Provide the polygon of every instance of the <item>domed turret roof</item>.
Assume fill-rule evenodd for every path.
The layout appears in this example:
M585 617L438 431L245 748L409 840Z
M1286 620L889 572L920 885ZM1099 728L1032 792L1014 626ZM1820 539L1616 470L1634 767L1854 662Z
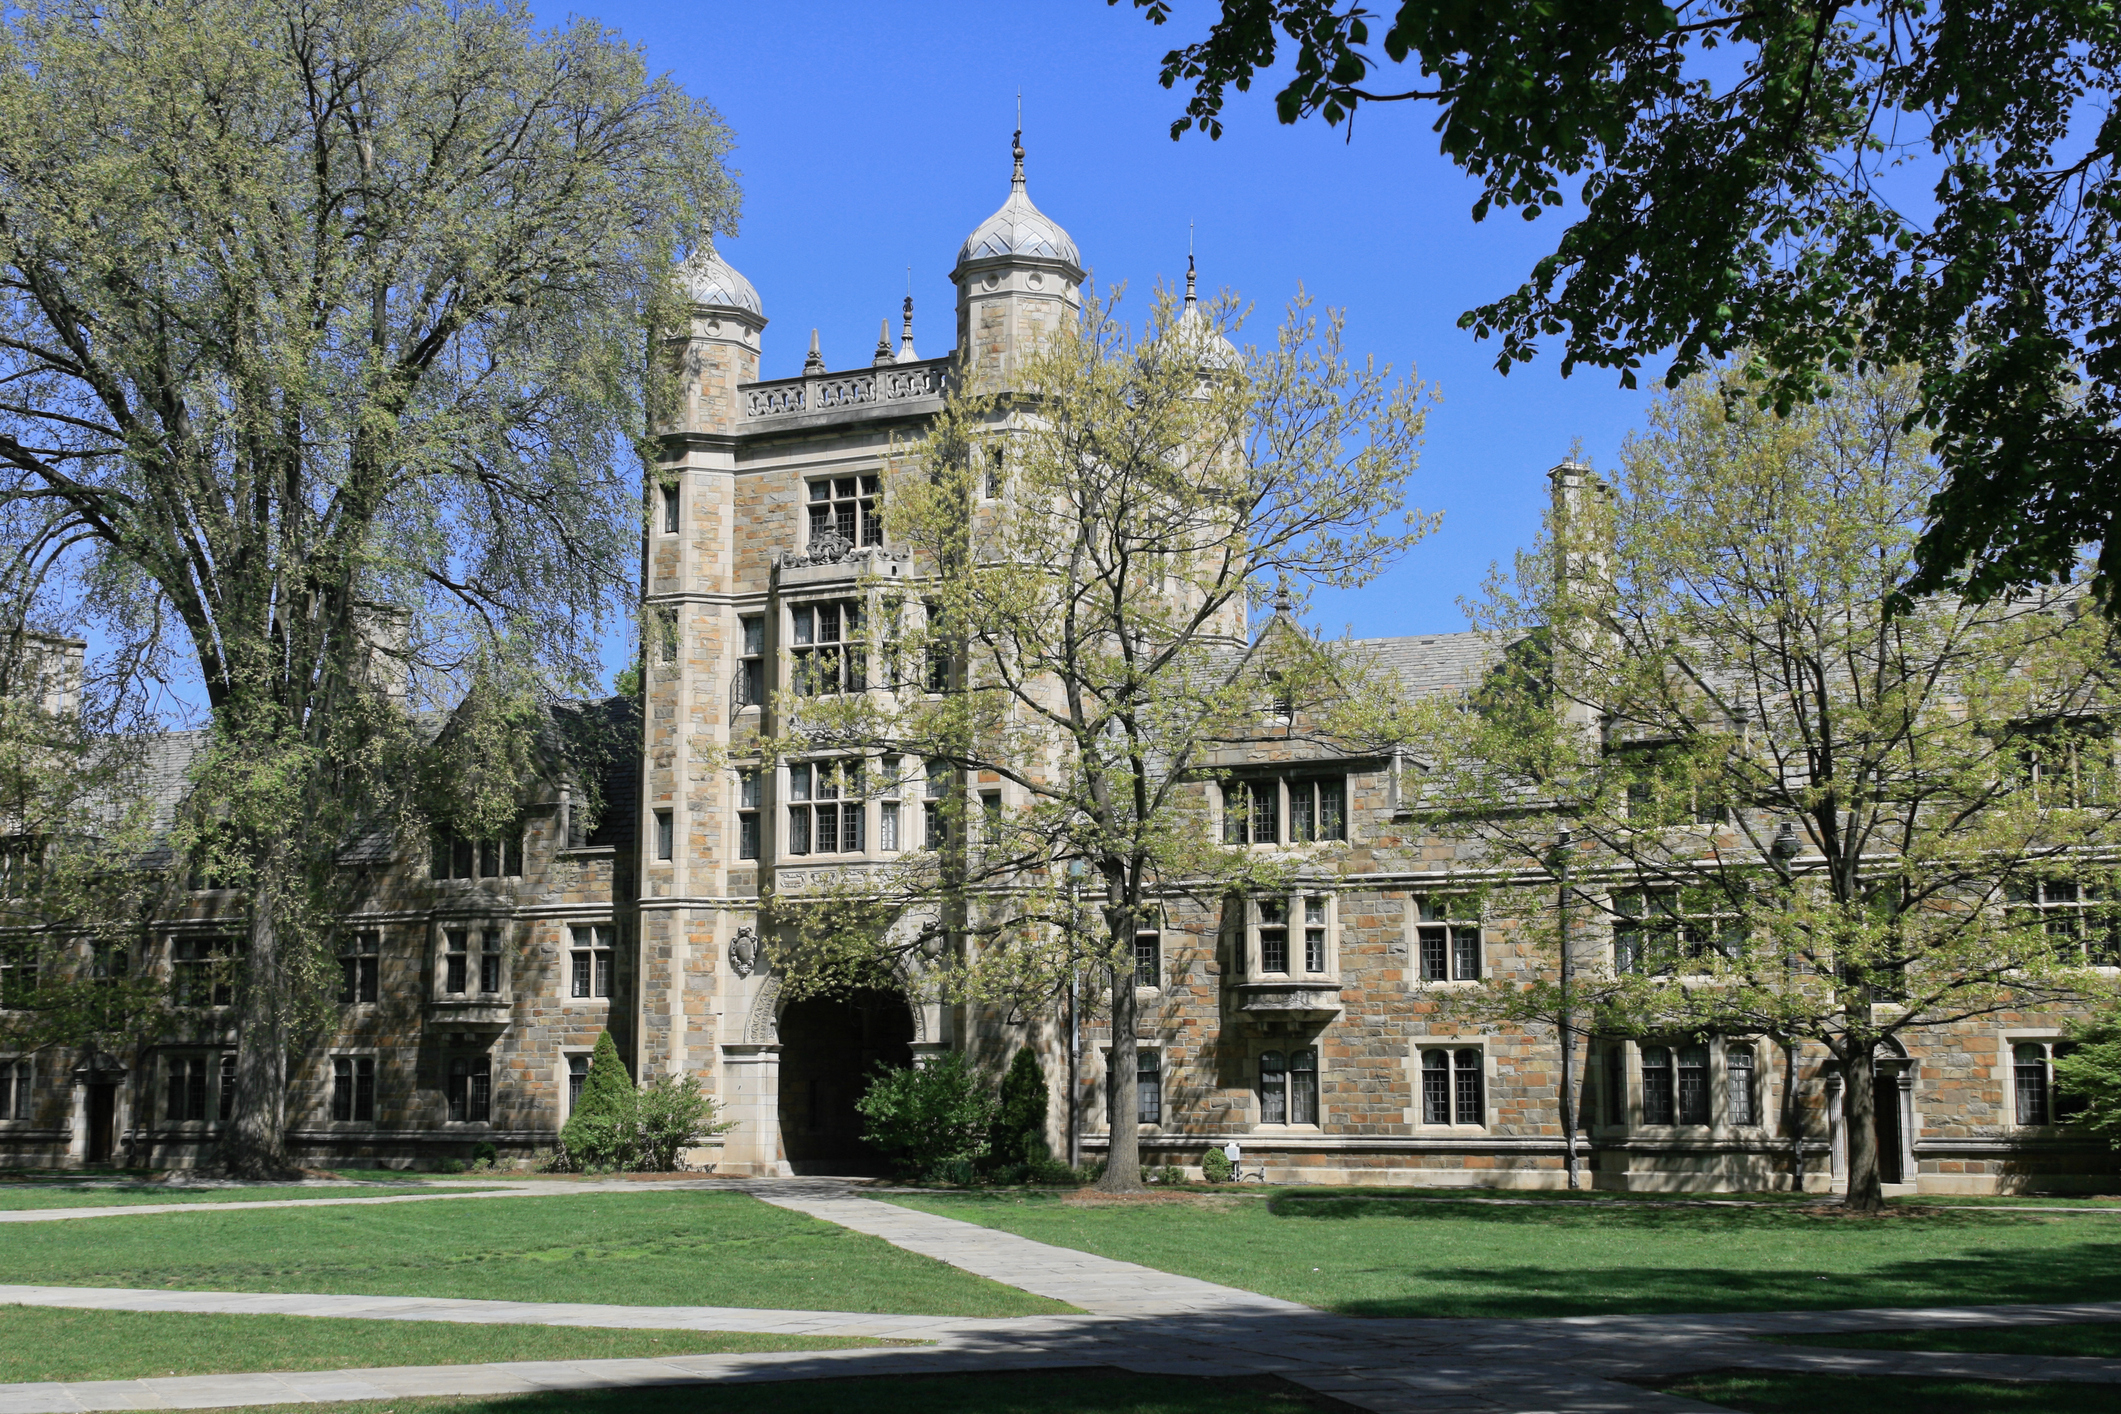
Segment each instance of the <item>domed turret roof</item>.
M1013 256L1052 259L1081 269L1078 248L1065 231L1032 203L1027 193L1019 131L1013 150L1014 166L1010 195L1001 207L977 227L964 242L958 258L960 265L972 261Z
M1243 354L1199 311L1193 257L1189 254L1184 301L1181 315L1162 337L1204 368L1222 370L1242 367Z
M756 290L748 280L719 257L710 238L703 234L699 242L681 264L680 272L691 301L697 305L730 308L763 318L762 306Z

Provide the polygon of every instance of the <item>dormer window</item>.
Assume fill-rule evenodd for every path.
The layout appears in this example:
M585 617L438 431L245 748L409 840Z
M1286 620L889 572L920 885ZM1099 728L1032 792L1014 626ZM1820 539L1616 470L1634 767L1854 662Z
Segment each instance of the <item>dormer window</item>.
M808 538L813 541L829 533L835 534L854 547L881 545L883 538L879 507L880 478L875 475L816 479L809 483L808 520Z

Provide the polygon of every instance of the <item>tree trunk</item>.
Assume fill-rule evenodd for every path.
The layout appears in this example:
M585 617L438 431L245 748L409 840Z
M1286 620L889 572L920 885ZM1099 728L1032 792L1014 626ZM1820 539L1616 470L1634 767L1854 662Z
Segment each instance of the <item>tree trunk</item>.
M238 1028L234 1096L230 1122L224 1127L218 1148L218 1168L235 1177L264 1178L284 1176L290 1169L285 1147L287 1067L285 972L275 914L275 899L269 886L262 885L254 892L247 953L235 962L240 971L235 986Z
M1844 1091L1844 1129L1849 1165L1845 1203L1850 1210L1865 1213L1879 1213L1883 1205L1879 1171L1875 1117L1875 1074L1870 1043L1853 1043L1843 1061Z
M1109 1140L1106 1168L1096 1187L1103 1191L1119 1193L1143 1191L1140 1173L1136 1078L1136 999L1132 968L1112 971L1111 1036L1107 1073Z

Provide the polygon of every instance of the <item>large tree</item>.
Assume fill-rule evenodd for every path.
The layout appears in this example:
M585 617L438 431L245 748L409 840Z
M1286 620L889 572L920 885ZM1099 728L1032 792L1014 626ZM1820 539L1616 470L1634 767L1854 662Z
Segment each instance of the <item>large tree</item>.
M1275 103L1281 121L1351 121L1362 104L1432 104L1442 152L1480 184L1474 218L1515 207L1527 219L1565 209L1559 237L1517 290L1466 312L1461 325L1498 339L1503 370L1558 340L1564 373L1580 364L1617 368L1628 385L1643 362L1661 362L1671 385L1747 347L1774 377L1749 391L1784 409L1821 391L1821 378L1870 360L1920 369L1911 415L1935 431L1934 451L1948 472L1913 564L1918 592L1956 586L1976 593L2069 579L2079 545L2099 541L2101 589L2110 588L2121 557L2112 529L2121 498L2121 339L2111 313L2116 283L2121 19L2111 7L2068 0L1888 0L1864 7L1771 0L1513 0L1476 6L1415 0L1381 11L1344 0L1224 0L1207 36L1165 56L1162 82L1193 89L1175 129L1221 133L1225 98L1289 59ZM1171 18L1168 0L1133 0L1159 25Z
M415 798L410 707L452 707L474 681L496 741L531 730L521 695L586 681L603 626L625 597L639 515L635 452L665 381L646 366L647 331L664 319L672 251L702 224L727 224L734 204L719 120L592 22L541 33L516 3L379 5L352 0L123 0L100 6L33 3L8 15L0 40L0 501L27 532L15 551L31 580L70 565L98 632L142 663L195 683L211 721L177 839L217 881L244 891L234 1122L224 1130L223 1161L248 1172L281 1165L290 1030L329 972L322 952L347 879L336 853L354 827L392 820ZM502 788L481 796L487 814L515 808Z
M1278 880L1278 864L1224 844L1210 828L1207 795L1225 753L1258 735L1264 704L1316 681L1333 656L1292 628L1249 641L1246 610L1318 586L1360 586L1402 553L1428 526L1403 499L1422 427L1422 385L1344 358L1338 317L1321 320L1297 304L1272 347L1246 356L1229 344L1233 301L1204 310L1161 299L1142 339L1097 301L1026 362L1011 392L973 385L954 390L925 438L907 448L886 484L886 541L911 553L912 578L872 577L863 682L847 660L804 658L775 708L783 729L765 749L801 763L814 793L895 799L906 853L895 866L781 892L774 906L797 940L776 962L795 988L833 986L906 963L959 1001L1020 1007L1063 991L1079 966L1103 981L1110 1025L1108 1189L1137 1188L1135 937L1186 897L1218 910L1226 893Z
M2102 995L2121 950L2111 906L2121 835L2114 627L2081 584L1978 603L1949 595L1897 602L1939 473L1906 416L1920 396L1913 375L1884 371L1780 418L1759 408L1742 373L1693 380L1658 405L1650 432L1628 442L1618 486L1570 471L1543 538L1472 610L1498 647L1498 666L1461 701L1426 713L1424 802L1440 822L1486 841L1482 863L1517 881L1500 913L1534 918L1549 961L1559 963L1553 913L1567 900L1571 959L1594 984L1577 1005L1583 1023L1640 1035L1765 1035L1824 1047L1845 1084L1850 1206L1878 1206L1873 1063L1903 1039L2002 1010ZM1558 965L1540 981L1501 985L1497 1015L1547 1020L1558 1013Z

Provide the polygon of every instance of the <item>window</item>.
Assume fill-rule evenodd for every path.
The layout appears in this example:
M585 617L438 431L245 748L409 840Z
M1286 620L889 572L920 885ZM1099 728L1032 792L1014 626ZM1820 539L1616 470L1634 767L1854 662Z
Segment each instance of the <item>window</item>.
M1304 946L1305 972L1319 975L1327 971L1327 900L1322 897L1306 897L1303 902L1304 914Z
M2078 808L2103 803L2109 796L2115 766L2113 733L2109 724L2099 718L2053 718L2019 725L2013 732L2022 777L2043 807Z
M220 1058L218 1102L218 1117L224 1123L233 1117L236 1089L237 1054L233 1052L224 1052Z
M1154 1049L1140 1048L1136 1052L1137 1122L1145 1124L1160 1124L1162 1119L1160 1053Z
M171 947L174 1002L179 1007L229 1006L234 1002L233 973L234 941L222 938L181 938L173 941Z
M925 649L925 690L931 693L940 693L948 691L951 661L943 608L938 601L924 601L924 615L927 628L927 639Z
M1481 977L1482 937L1480 923L1472 921L1451 921L1450 916L1452 900L1441 898L1424 898L1418 905L1417 940L1419 974L1422 981L1472 981ZM1461 900L1458 906L1463 911L1471 906Z
M2112 967L2121 965L2121 909L2117 909L2107 886L2068 880L2027 880L2008 885L2006 892L2008 915L2015 924L2041 926L2060 948L2078 952L2085 965Z
M1626 1077L1626 1049L1624 1043L1615 1041L1608 1044L1604 1054L1604 1098L1606 1123L1616 1126L1624 1126L1628 1123Z
M443 990L449 994L462 994L467 990L469 958L468 930L447 930L444 935Z
M1162 975L1160 919L1152 917L1136 930L1134 942L1134 979L1137 986L1160 987Z
M883 535L878 506L880 486L878 475L817 479L809 483L808 522L808 539L815 540L829 533L836 534L852 546L882 545Z
M1708 1047L1699 1043L1679 1046L1651 1045L1642 1048L1642 1095L1644 1125L1707 1125L1710 1119Z
M861 762L848 760L793 764L789 768L788 853L792 855L854 853L863 851L863 822L864 810Z
M591 1062L590 1055L576 1053L567 1056L566 1106L569 1116L573 1113L579 1102L582 1089L586 1080Z
M1435 1125L1483 1125L1485 1121L1482 1052L1476 1048L1459 1048L1454 1051L1439 1048L1423 1050L1421 1067L1423 1123Z
M657 648L657 660L665 664L676 663L679 657L680 637L678 618L675 609L659 607L654 610L652 621Z
M680 527L681 501L681 487L676 484L666 484L661 488L662 518L662 529L664 534L678 534Z
M1761 1123L1756 1068L1756 1054L1750 1041L1729 1041L1725 1053L1728 1122L1733 1125L1755 1126Z
M502 991L502 949L503 935L499 929L488 929L483 933L480 960L480 991L484 994L496 994Z
M881 770L878 845L882 852L896 852L902 849L901 836L902 786L901 782L902 758L894 756L883 757Z
M950 790L952 770L946 762L930 761L926 767L924 813L924 843L928 849L939 849L947 843L948 826L944 808Z
M1649 826L1727 823L1729 814L1718 793L1719 781L1711 767L1704 773L1689 753L1690 742L1623 742L1610 747L1610 756L1625 787L1630 821ZM1709 747L1713 744L1704 739L1699 746Z
M743 860L757 860L760 856L760 771L754 768L738 771L738 857Z
M1340 776L1305 777L1235 780L1223 786L1224 842L1230 844L1273 844L1282 841L1283 801L1286 796L1288 842L1301 844L1346 839L1345 778Z
M1267 1051L1260 1058L1261 1124L1318 1124L1318 1095L1316 1050L1302 1047L1286 1058L1278 1051Z
M1288 973L1288 959L1287 904L1281 900L1259 900L1256 905L1258 952L1261 971L1268 973Z
M792 610L792 685L797 695L810 696L863 691L866 686L866 655L862 646L862 612L858 601L846 600L798 606Z
M164 1111L165 1121L171 1123L203 1121L208 1118L208 1061L204 1055L170 1056L167 1061L167 1096Z
M519 877L523 874L522 834L518 831L502 837L475 841L449 832L437 832L433 840L431 875L436 880Z
M761 704L766 696L764 664L764 619L760 616L745 616L740 619L741 650L737 680L737 705L741 707Z
M656 843L656 858L660 861L671 861L674 856L674 814L668 810L654 811Z
M2046 1043L2026 1042L2013 1046L2013 1072L2016 1122L2021 1125L2045 1125L2052 1122L2050 1060Z
M983 496L988 500L999 500L1003 494L1004 476L1004 447L996 444L990 450L985 471Z
M30 939L0 941L0 1010L28 1007L37 989L39 973L38 943Z
M1279 841L1278 797L1279 785L1275 780L1230 782L1224 786L1224 840L1230 844L1273 844Z
M449 1063L446 1092L449 1120L456 1122L486 1123L491 1119L491 1086L489 1057L483 1055L469 1057L461 1056L453 1058Z
M373 1056L338 1056L333 1058L332 1120L340 1122L373 1122L375 1105L375 1060Z
M1002 794L998 791L984 791L980 793L980 808L981 843L988 848L998 848L1003 842L1004 835Z
M0 1058L0 1121L32 1119L32 1063L26 1059Z
M19 836L0 845L0 897L20 898L32 896L37 890L42 861L42 844Z
M339 958L342 973L339 999L342 1004L372 1004L377 1002L379 993L379 934L372 932L360 932L352 935L345 944Z
M608 998L612 995L614 927L610 923L573 927L570 960L570 997L578 999Z
M1291 780L1287 785L1291 842L1298 843L1345 839L1345 783L1342 777Z
M1614 924L1615 967L1618 971L1649 975L1667 975L1685 970L1683 963L1736 957L1744 950L1745 920L1727 897L1696 889L1678 890L1632 890L1618 895L1615 906L1620 916Z

